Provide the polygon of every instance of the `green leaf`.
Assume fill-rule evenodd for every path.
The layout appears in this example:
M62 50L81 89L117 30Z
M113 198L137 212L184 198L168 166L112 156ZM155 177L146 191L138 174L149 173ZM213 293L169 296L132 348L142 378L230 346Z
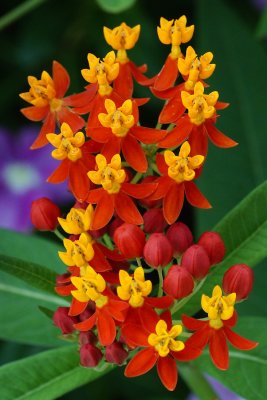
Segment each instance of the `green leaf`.
M203 370L211 375L229 388L245 398L247 400L265 400L267 391L267 382L266 378L267 374L267 338L266 334L267 328L267 319L256 317L246 317L239 320L236 331L243 336L249 339L254 340L259 342L259 346L250 351L243 351L243 352L236 350L232 347L230 351L230 368L226 371L221 371L215 368L210 359L209 354L206 350L199 359L195 363Z
M219 0L203 0L196 2L196 32L194 37L196 41L196 51L200 55L208 51L213 51L216 69L213 75L207 82L210 86L205 92L209 93L217 89L220 95L219 99L230 103L229 108L219 111L220 116L216 125L221 130L239 143L237 147L230 149L217 148L210 143L208 156L198 184L202 191L212 204L213 210L195 210L198 222L197 233L201 233L205 230L209 230L231 209L252 190L266 179L267 173L267 165L266 160L267 147L266 134L267 130L266 103L262 94L267 92L267 76L266 72L267 58L266 49L255 37L253 29L246 21L236 7L230 2Z
M267 7L265 7L265 9L263 11L258 24L256 33L257 35L257 37L262 38L267 35Z
M195 294L182 310L182 312L192 314L199 310L200 304L201 294L204 293L210 296L213 288L217 284L221 284L224 272L231 266L238 263L243 263L247 264L251 267L253 267L267 256L267 206L267 180L251 193L238 205L223 218L223 219L213 230L220 233L225 243L227 251L226 256L222 263L213 267L201 289Z
M134 4L136 0L96 0L97 4L105 11L111 13L119 13L126 10L134 5Z
M63 348L46 351L30 357L4 365L0 369L1 400L52 400L86 383L94 380L100 377L107 372L111 370L111 366L101 372L79 366L79 356L76 346L68 346Z

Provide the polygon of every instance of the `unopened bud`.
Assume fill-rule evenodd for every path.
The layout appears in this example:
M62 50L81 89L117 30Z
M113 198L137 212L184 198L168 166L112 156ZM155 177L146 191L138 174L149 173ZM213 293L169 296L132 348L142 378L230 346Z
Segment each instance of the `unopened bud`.
M212 266L213 265L220 263L223 259L225 254L225 246L223 241L220 235L216 232L204 232L200 237L198 243L200 245L205 249L209 257Z
M138 257L142 257L143 253L143 249L145 244L145 235L143 231L137 226L132 224L124 223L117 228L114 234L114 241L123 256L127 259L132 259Z
M191 246L193 242L193 236L190 229L189 230L188 226L181 222L177 222L177 223L172 224L167 231L166 235L172 245L174 252L174 257L179 256L185 252L189 246Z
M173 257L173 249L169 241L165 235L161 233L152 233L145 245L144 250L144 258L147 264L155 268L163 267L170 263Z
M80 361L82 366L87 367L94 367L98 365L103 356L103 355L100 349L93 345L89 343L82 345L80 349Z
M163 289L165 293L171 296L176 299L180 299L185 297L192 293L194 286L194 281L192 275L184 268L178 265L173 265L169 270L164 280L163 285Z
M30 213L32 223L38 230L45 231L54 231L58 224L58 218L61 213L59 207L55 204L49 199L45 197L43 197L33 201L31 207L31 215Z
M208 273L211 265L210 260L206 251L202 246L198 245L191 245L185 252L182 257L181 261L181 265L196 279L203 279Z
M163 215L163 212L161 208L151 208L145 212L143 216L144 222L144 231L147 233L158 233L163 232L167 225L167 223Z
M106 346L106 354L105 352L106 359L109 363L113 363L118 365L122 365L128 356L128 352L125 349L122 343L118 342L114 342L110 345Z
M236 264L228 269L224 275L223 280L223 289L226 294L236 293L236 300L238 301L246 299L251 291L253 286L254 276L253 270L245 264Z
M69 311L69 307L58 307L53 316L53 321L56 326L62 331L62 334L68 334L72 333L75 329L73 325L78 322L78 318L72 317L68 315Z

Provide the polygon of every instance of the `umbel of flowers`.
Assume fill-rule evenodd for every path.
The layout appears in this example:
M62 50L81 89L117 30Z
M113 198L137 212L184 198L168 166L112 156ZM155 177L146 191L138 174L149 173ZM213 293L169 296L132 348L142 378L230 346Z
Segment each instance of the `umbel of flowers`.
M161 381L167 389L174 390L177 384L179 363L187 362L201 356L203 349L208 346L212 362L218 369L226 370L229 364L228 342L242 350L250 350L258 344L240 336L234 330L237 320L236 303L244 300L252 289L253 277L251 268L243 264L234 265L225 274L222 282L217 282L212 292L202 294L201 302L204 318L199 319L183 314L181 320L176 320L176 314L201 287L203 282L224 258L226 250L222 239L217 232L204 232L195 244L190 228L178 219L186 199L191 206L207 209L212 206L195 184L205 170L209 141L218 147L225 148L236 146L236 142L224 135L216 126L218 116L217 111L226 108L229 104L218 101L219 93L209 89L205 81L214 73L213 53L209 52L199 56L191 46L184 47L192 38L194 25L188 26L186 16L173 20L161 19L157 32L161 43L171 46L170 53L159 73L150 79L146 75L147 65L137 66L129 57L128 50L134 47L139 38L140 24L132 28L125 23L113 29L104 27L104 38L113 49L101 59L90 52L87 57L88 64L81 72L86 83L81 93L66 95L70 82L68 71L58 62L54 60L52 76L44 70L39 79L29 75L29 91L19 95L31 105L21 110L28 119L42 122L41 130L31 148L35 149L49 144L53 146L51 155L60 163L47 181L55 184L67 180L74 198L73 206L65 216L60 215L60 209L47 199L40 199L32 204L32 223L39 229L54 230L63 240L64 250L57 253L66 267L66 273L58 276L55 289L60 296L66 296L70 301L69 307L59 307L54 315L53 320L63 334L76 341L80 352L81 365L92 368L102 362L126 365L125 377L134 377L145 373L155 366ZM140 126L139 108L150 98L134 98L135 84L146 86L154 96L165 100L155 128Z

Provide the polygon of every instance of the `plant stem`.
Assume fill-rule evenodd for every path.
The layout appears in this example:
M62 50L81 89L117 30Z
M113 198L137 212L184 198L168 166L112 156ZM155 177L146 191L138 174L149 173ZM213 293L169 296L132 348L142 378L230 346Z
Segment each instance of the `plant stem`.
M54 233L59 239L63 241L65 238L59 231L57 228L53 231Z
M142 267L141 259L138 257L136 257L136 260L138 267Z
M179 368L180 373L184 380L192 391L196 394L199 400L219 400L219 397L207 380L204 375L196 365L188 364L186 365L180 365Z
M156 125L156 129L161 129L162 125L162 124L158 122Z
M10 11L0 18L0 30L4 29L6 27L14 22L32 10L46 1L47 0L26 0L25 2L19 5L12 10Z
M131 182L133 184L137 183L143 176L143 173L138 172L134 177Z
M159 283L158 289L158 293L157 297L161 297L163 293L163 269L159 267L157 270L158 271Z
M108 234L106 234L108 233L104 234L102 238L105 244L109 249L113 250L113 245L111 240Z

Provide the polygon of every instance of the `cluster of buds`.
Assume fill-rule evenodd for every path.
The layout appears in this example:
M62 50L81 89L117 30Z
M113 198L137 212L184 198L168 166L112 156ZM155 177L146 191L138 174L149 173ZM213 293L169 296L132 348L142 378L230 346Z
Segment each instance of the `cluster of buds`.
M80 71L87 84L82 92L66 96L70 81L67 70L54 60L52 77L44 70L40 79L30 76L28 80L31 89L20 96L31 105L20 111L32 121L43 121L42 128L31 149L37 149L48 144L53 146L51 156L59 161L58 167L47 179L54 184L67 180L69 189L74 197L74 205L64 218L56 205L44 198L32 203L32 223L37 229L54 231L63 238L64 251L59 251L59 257L66 267L66 273L58 276L55 289L57 293L70 299L70 307L59 307L53 317L54 324L79 346L81 366L94 368L100 363L126 364L125 376L134 377L145 373L156 365L159 378L167 389L174 390L178 380L177 361L189 361L199 357L208 342L213 363L220 369L228 369L228 351L226 340L241 349L247 350L256 347L255 343L236 334L232 329L237 320L234 303L245 299L251 290L253 278L251 269L243 264L234 265L225 273L221 287L216 284L211 297L203 293L201 306L207 317L200 320L183 314L182 321L175 321L176 312L199 290L213 268L219 268L226 251L222 237L217 232L204 232L196 243L189 227L179 220L185 198L192 206L207 209L212 206L193 182L201 176L208 150L208 138L215 145L222 148L232 147L238 144L216 128L217 110L226 108L229 104L218 101L219 92L204 93L208 85L203 81L212 75L215 69L212 52L208 52L198 57L191 45L183 52L181 46L191 40L195 26L187 26L186 16L174 20L161 19L157 32L161 43L171 46L171 51L159 73L150 79L146 75L147 65L137 66L128 56L128 51L135 46L140 34L140 26L130 27L124 23L114 29L104 28L105 39L113 49L102 60L90 52L87 57L88 67ZM133 98L134 83L146 86L154 96L165 100L155 128L140 126L139 109L150 98Z

